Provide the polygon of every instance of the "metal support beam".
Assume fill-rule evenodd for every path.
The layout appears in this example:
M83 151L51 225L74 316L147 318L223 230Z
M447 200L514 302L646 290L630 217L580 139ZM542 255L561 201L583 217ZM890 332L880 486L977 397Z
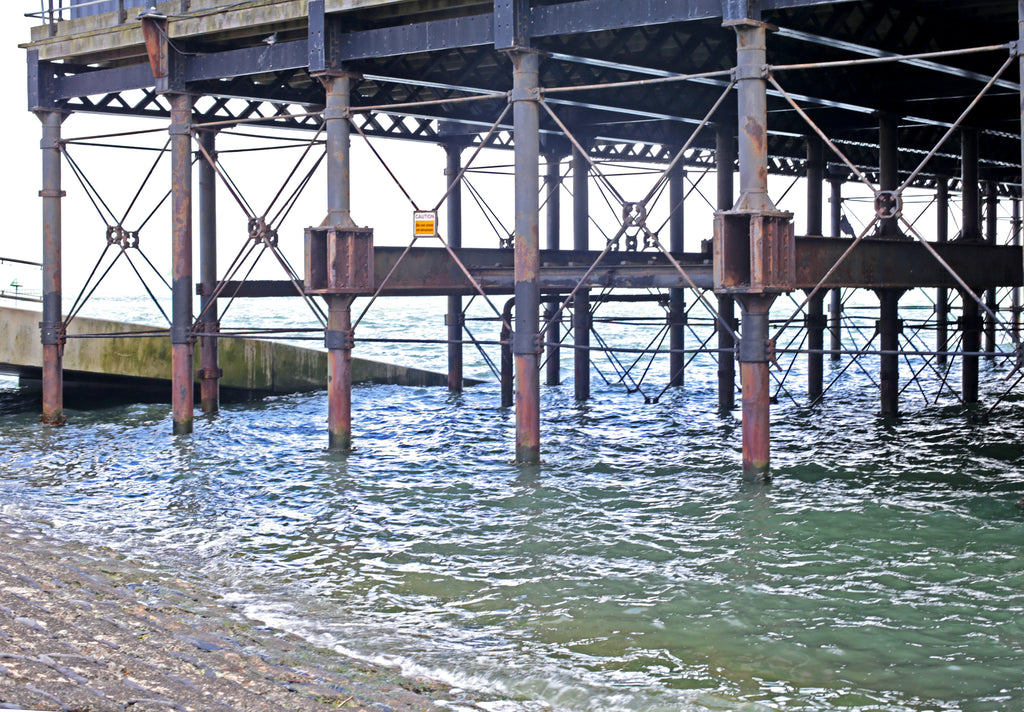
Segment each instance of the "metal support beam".
M669 311L670 373L669 387L680 387L684 385L684 367L686 354L682 352L685 347L685 332L686 316L685 289L670 289L669 294ZM677 254L684 252L684 217L685 167L680 163L669 177L670 208L671 212L669 221L670 251Z
M538 89L539 55L533 52L513 52L514 77L512 94L514 127L515 203L515 320L513 339L516 379L516 462L523 464L537 463L540 459L539 361L538 325L539 319L539 278L540 261L539 238L539 163L540 147Z
M880 357L880 366L881 416L890 418L898 416L899 402L899 336L901 328L898 310L900 291L893 289L877 290L880 306L880 316L878 328L880 339L880 347L883 352Z
M879 113L879 186L882 191L895 191L900 185L898 172L899 154L899 143L898 139L899 117L889 112ZM878 236L885 238L897 238L902 236L898 218L881 218L879 225Z
M830 291L829 323L830 339L830 358L833 363L841 361L842 339L842 291L840 287ZM842 238L842 179L832 178L829 182L831 187L830 206L830 233L833 238Z
M945 366L948 360L946 355L949 345L948 335L949 315L949 291L945 288L938 288L936 295L936 363L940 366ZM949 181L944 177L940 177L937 184L936 203L937 218L936 231L936 242L941 243L947 242L949 237Z
M561 155L548 154L546 164L546 250L560 250L560 211ZM555 386L561 384L560 363L560 346L561 331L559 323L555 321L547 331L546 340L548 344L545 355L546 369L546 385ZM557 307L553 302L547 302L544 311L545 324L554 318Z
M981 231L978 135L977 130L966 128L961 131L962 171L962 227L961 240L976 242L982 240Z
M1011 290L1011 329L1015 341L1019 340L1021 329L1021 289L1019 285L1014 285ZM1016 247L1021 246L1021 198L1015 196L1012 200L1012 231L1011 244Z
M994 360L996 345L996 323L993 315L998 313L998 308L996 289L991 288L985 291L985 302L988 310L984 316L984 350L988 361ZM989 181L985 185L985 242L994 246L997 242L997 226L998 196L995 182Z
M448 244L454 249L462 248L462 190L461 181L452 187L461 169L461 155L465 144L461 142L450 142L445 144L447 185L450 191L447 201L447 224ZM447 299L448 362L448 389L453 392L461 392L463 388L463 347L462 343L464 322L461 296L451 294Z
M213 167L204 156L198 158L200 283L213 286L217 281L217 234L216 173ZM218 359L218 334L220 325L216 300L204 295L201 299L200 374L200 402L203 413L215 413L219 408L219 381L221 374ZM204 131L197 137L210 157L216 157L216 132Z
M37 114L42 124L42 187L40 194L42 201L43 247L41 344L43 352L42 375L42 423L59 426L65 422L63 411L63 352L65 339L62 309L62 223L61 200L64 195L61 182L61 126L66 114L56 111L41 111Z
M770 477L770 404L769 359L770 355L769 332L769 312L775 295L744 295L739 297L743 327L738 351L742 388L742 472L744 480L752 482L768 481Z
M355 227L351 214L350 171L351 167L349 110L352 75L338 71L319 76L326 89L324 120L326 129L327 197L328 210L327 225L331 227ZM350 451L352 442L351 412L352 402L352 378L351 365L353 338L351 323L351 296L327 296L328 320L325 342L328 352L328 450Z
M730 210L734 200L734 165L736 157L735 133L728 123L723 122L716 125L716 149L715 153L717 190L717 210ZM718 361L718 390L719 408L723 411L731 411L735 406L735 343L731 333L716 323L719 356ZM735 329L736 325L734 298L728 295L719 295L717 299L719 317Z
M172 321L171 328L173 433L178 434L192 433L194 417L192 309L193 289L192 260L192 172L191 129L192 97L184 94L170 94L169 98L171 106L171 121L170 125L172 174L171 181L172 223Z
M961 296L963 307L963 313L961 319L963 360L962 361L962 397L965 403L972 404L979 402L979 358L977 354L980 350L982 321L979 306L971 295L962 291Z
M808 352L808 398L812 403L820 399L823 391L824 332L826 324L824 314L824 299L826 292L822 289L810 299L807 305ZM810 136L806 139L807 147L806 177L807 189L807 236L822 235L822 218L824 171L823 146L818 136Z
M574 380L575 398L580 401L589 399L591 390L590 375L590 293L588 289L579 289L574 297L573 306L574 363ZM572 155L573 195L573 242L574 250L585 251L589 249L589 165L585 156L574 147Z

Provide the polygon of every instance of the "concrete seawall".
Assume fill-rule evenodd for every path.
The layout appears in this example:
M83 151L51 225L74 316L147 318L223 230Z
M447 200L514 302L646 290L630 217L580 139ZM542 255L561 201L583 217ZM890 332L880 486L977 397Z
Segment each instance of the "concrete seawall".
M140 337L73 338L85 334L113 334L152 331L155 327L88 318L76 318L71 324L64 354L65 381L69 383L85 383L160 386L166 383L169 395L171 368L171 347L167 336ZM220 342L220 366L223 371L222 388L236 394L263 395L318 390L327 388L327 352L279 343L246 338L222 338ZM42 357L38 323L39 312L0 307L0 371L38 379ZM353 382L419 386L447 386L445 374L353 357ZM196 370L200 366L196 348Z

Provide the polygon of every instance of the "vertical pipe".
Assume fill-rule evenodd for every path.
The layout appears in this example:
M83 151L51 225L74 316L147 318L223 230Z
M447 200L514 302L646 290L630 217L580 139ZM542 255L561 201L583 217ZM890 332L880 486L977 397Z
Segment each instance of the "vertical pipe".
M936 342L935 347L937 352L936 363L940 366L946 366L948 359L946 353L949 347L948 333L949 319L949 291L945 288L938 288L936 295ZM937 185L936 207L937 213L936 240L940 243L948 242L949 232L949 181L944 177L939 177Z
M716 125L716 150L715 154L717 190L716 205L718 210L725 211L732 209L734 198L735 135L731 126L724 122ZM731 333L716 323L718 338L718 390L719 408L723 411L731 411L735 406L735 343ZM736 329L734 297L720 294L717 298L720 319Z
M669 387L680 387L684 385L685 345L685 330L686 318L685 289L672 287L669 291L669 338L670 346L669 369ZM685 251L684 237L685 233L684 219L685 171L681 162L669 176L670 213L669 223L670 251L677 254Z
M546 250L560 250L560 217L561 157L556 154L548 154L546 162L546 244ZM546 385L555 386L561 384L560 363L560 346L561 330L558 322L553 322L546 335L546 340L549 344L546 349ZM544 319L546 323L554 318L558 305L549 301L545 306Z
M170 98L171 110L170 132L171 140L172 188L172 321L171 328L173 433L178 434L192 433L193 428L194 410L192 314L193 285L192 264L192 178L191 125L192 97L182 94L171 94Z
M61 154L60 150L61 128L65 116L61 111L38 112L42 125L42 175L43 241L42 302L41 340L43 353L42 374L42 422L51 425L64 424L62 360L64 343L62 305L62 223L61 200L63 193L61 183Z
M539 55L532 52L515 52L512 56L514 67L513 100L515 185L515 321L513 339L516 379L516 462L525 464L540 462L539 369L538 321L539 317L539 106L537 102Z
M512 332L509 326L512 322L512 313L515 300L509 298L504 307L502 317L502 326L500 334L501 350L500 364L501 398L501 407L510 409L514 404L514 363L511 344Z
M773 208L767 193L767 128L766 83L763 72L766 61L766 27L761 22L736 25L737 38L738 156L741 195L736 208L756 214ZM742 424L743 478L748 481L765 481L770 479L770 435L769 344L768 340L769 312L775 295L741 295L742 329L739 350L742 397Z
M461 169L461 155L464 144L453 141L445 144L447 186L451 189L447 201L448 244L454 249L462 248L462 184L452 187ZM463 336L464 318L462 310L462 298L458 295L450 295L447 299L448 379L448 389L452 392L461 392L463 387Z
M878 327L882 354L879 361L880 375L880 414L884 417L894 417L898 415L899 375L899 318L898 310L899 291L894 289L878 289L877 293L880 305L880 315ZM895 190L898 186L898 117L889 113L881 113L879 117L879 153L880 189L888 191ZM880 236L894 238L902 235L896 218L883 218L880 225Z
M204 413L215 413L219 408L219 380L221 373L218 360L218 340L216 336L220 326L216 301L209 296L217 281L217 244L216 173L208 160L201 154L198 159L199 209L200 280L205 287L205 293L201 300L201 307L200 368L200 392L201 408ZM212 131L204 131L197 137L211 158L216 156L216 133Z
M826 324L824 314L824 303L825 291L821 290L808 301L807 321L808 335L808 399L813 403L821 397L823 390L824 333ZM815 135L806 138L807 148L806 176L807 188L807 235L823 235L822 215L824 175L824 166L823 145Z
M1011 323L1011 328L1014 339L1018 341L1020 337L1021 293L1020 286L1014 286L1011 290L1011 310L1012 314ZM1021 247L1021 197L1013 197L1011 202L1012 210L1012 236L1011 241L1013 246Z
M352 437L351 420L352 392L351 354L353 343L351 323L351 296L330 295L326 299L328 306L328 321L325 342L328 352L328 450L345 451L351 449ZM326 104L324 114L326 129L326 142L328 227L352 227L350 189L350 128L348 114L350 103L351 75L339 74L321 77L326 89Z
M880 315L879 327L881 356L880 365L881 414L884 417L894 417L898 416L899 376L899 341L900 323L898 311L899 291L894 289L879 289Z
M575 399L586 400L590 398L591 389L590 374L590 291L584 288L577 291L573 304L574 362L574 379ZM573 248L576 252L589 250L589 165L584 155L574 147L572 155L573 195Z
M833 363L841 360L842 342L842 288L833 288L830 293L830 322L829 326L831 351L830 358ZM831 236L837 238L842 236L842 189L843 181L839 178L834 178L829 181L831 188L830 206L831 218Z
M990 313L985 313L984 320L984 335L986 359L990 361L994 359L996 344L996 323L993 316L998 310L997 295L995 287L985 291L986 305ZM994 246L997 242L997 222L998 196L995 182L989 180L986 184L985 207L985 242Z
M978 172L978 136L974 129L964 129L961 134L962 165L962 240L976 242L981 240L981 223ZM979 352L981 347L981 323L979 307L974 299L968 292L961 290L963 313L961 320L963 357L961 379L963 400L970 405L978 401Z

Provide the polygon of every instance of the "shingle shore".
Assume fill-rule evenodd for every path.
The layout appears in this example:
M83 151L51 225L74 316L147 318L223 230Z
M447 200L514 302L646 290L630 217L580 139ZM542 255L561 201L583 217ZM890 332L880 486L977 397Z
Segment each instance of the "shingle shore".
M368 712L400 712L480 709L453 690L427 681L405 679L388 670L373 668L315 647L296 637L245 619L203 587L201 580L178 576L157 567L127 559L113 551L61 541L27 524L0 518L0 709L65 710L76 712L317 712L329 710L364 710Z

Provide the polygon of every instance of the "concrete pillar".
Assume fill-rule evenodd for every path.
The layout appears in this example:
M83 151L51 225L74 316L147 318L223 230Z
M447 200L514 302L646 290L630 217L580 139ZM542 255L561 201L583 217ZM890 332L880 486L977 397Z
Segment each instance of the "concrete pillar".
M591 391L590 364L590 291L584 288L576 292L573 307L574 359L574 379L575 399L586 400L590 398ZM589 250L589 165L584 155L574 148L572 155L573 195L573 248L576 252Z
M66 115L58 111L37 112L42 125L42 137L40 145L42 153L42 188L39 194L42 200L43 251L41 340L43 353L42 374L42 423L50 425L64 424L62 359L65 340L62 309L62 221L61 200L64 195L62 188L60 140L62 123Z
M170 94L169 98L171 106L171 122L170 126L172 178L171 182L172 222L172 321L170 334L172 357L172 399L173 433L178 434L192 433L194 417L192 309L193 291L192 255L192 174L191 127L192 97L182 94Z
M519 51L513 53L514 76L512 97L513 105L515 184L515 321L513 339L516 379L516 462L526 464L540 462L539 375L539 346L538 342L539 302L539 108L536 91L538 87L539 55L533 52Z
M824 314L824 301L826 290L820 290L808 301L806 322L808 333L808 398L812 403L820 399L823 391L824 333L826 325ZM807 235L823 235L822 218L824 171L823 144L817 136L807 136L807 148L806 176L807 190Z
M730 210L734 202L734 165L736 154L736 141L733 127L726 123L718 123L716 127L716 151L715 155L717 188L716 206L719 211ZM719 408L723 411L731 411L735 406L735 343L731 333L717 324L719 358L718 359L718 388ZM736 329L734 297L727 295L719 295L717 299L719 318Z
M840 287L830 290L829 324L830 338L830 358L833 363L841 360L842 340L842 291ZM832 178L829 182L831 188L830 207L831 229L831 237L842 237L841 223L842 219L842 189L843 181L838 178Z
M546 250L560 250L560 220L561 154L548 154L546 162ZM546 385L555 386L561 384L560 363L560 349L559 344L561 336L560 324L556 320L546 332L546 340L549 344L546 349ZM550 322L555 316L558 304L549 301L544 308L544 323Z
M199 215L200 282L206 286L208 291L201 299L200 373L200 405L204 413L215 413L219 408L219 380L222 374L219 367L217 334L220 326L217 303L208 294L217 282L217 237L216 172L208 160L201 154L198 159ZM197 137L210 157L216 158L216 133L212 131L204 131Z
M446 156L446 168L445 173L450 191L447 200L447 240L450 247L457 249L462 247L462 188L461 183L452 187L461 170L461 156L464 146L462 142L449 142L444 145ZM448 387L450 392L462 392L464 377L463 359L464 353L462 342L464 333L464 320L461 295L450 295L447 299L447 313L446 317L448 346Z
M937 365L944 366L948 363L948 359L945 353L949 347L948 333L949 315L949 291L945 288L938 288L936 294L936 342L935 347L937 352L936 361ZM948 242L949 232L949 182L945 177L940 177L937 184L936 205L937 214L936 235L936 241L940 243Z
M686 317L685 290L681 288L669 289L669 341L670 345L669 370L669 387L680 387L684 385L684 369L686 354L681 352L685 347L685 333ZM669 193L671 214L669 220L670 252L681 253L685 250L684 238L685 232L684 221L685 170L681 162L669 175Z
M351 417L352 397L352 382L351 363L353 340L351 321L351 309L352 297L345 295L331 295L326 297L328 308L328 321L325 342L328 352L328 450L345 451L351 449L352 439ZM351 215L350 180L350 127L348 113L350 103L351 75L339 73L320 76L326 90L326 104L324 114L326 132L327 196L328 212L327 225L333 227L355 227Z
M984 320L984 349L988 361L994 360L996 345L996 324L994 316L998 311L997 293L995 288L991 288L985 291L985 302L989 313L985 313ZM998 196L995 182L989 180L985 185L985 242L991 245L997 244L998 230L997 220L998 202Z

